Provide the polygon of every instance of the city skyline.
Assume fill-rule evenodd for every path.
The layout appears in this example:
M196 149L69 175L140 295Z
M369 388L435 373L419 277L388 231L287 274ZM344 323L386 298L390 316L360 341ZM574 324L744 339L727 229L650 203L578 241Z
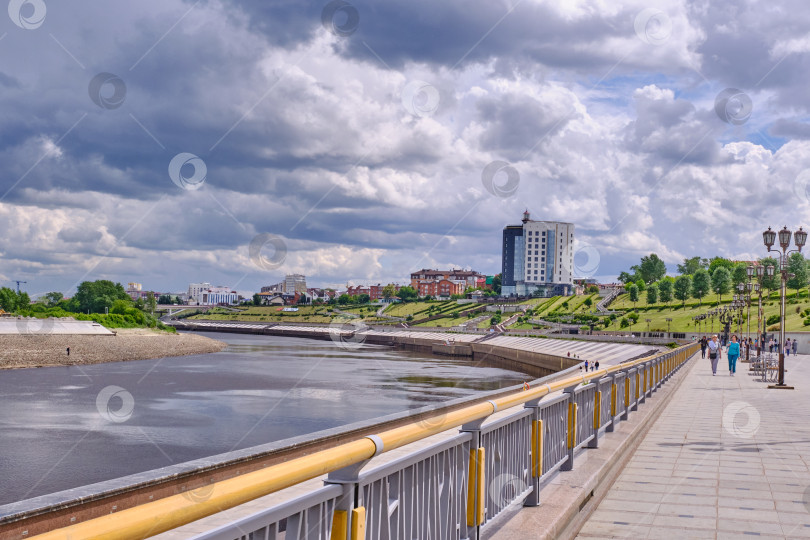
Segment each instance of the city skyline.
M769 9L763 1L705 10L700 2L620 2L609 5L573 2L468 4L329 2L269 5L249 0L212 2L148 1L135 6L86 3L69 7L45 0L1 19L0 37L4 164L0 213L3 287L22 279L33 296L58 289L69 294L82 280L134 281L179 292L196 280L220 283L241 291L256 290L288 273L304 273L313 286L400 282L416 268L471 268L490 275L501 270L501 229L527 209L536 219L576 223L575 275L610 281L644 255L657 252L672 273L684 257L719 255L748 261L765 255L759 233L768 226L798 228L810 208L810 129L808 123L806 14L799 2L781 2L782 9Z

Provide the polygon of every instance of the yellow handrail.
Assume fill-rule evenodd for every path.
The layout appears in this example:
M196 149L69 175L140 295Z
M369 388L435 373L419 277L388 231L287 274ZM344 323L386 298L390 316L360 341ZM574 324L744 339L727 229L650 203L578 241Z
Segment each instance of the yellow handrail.
M311 479L369 459L378 453L376 444L369 436L360 439L256 471L214 483L209 497L201 502L185 493L169 496L155 501L38 535L34 538L41 540L59 539L82 540L132 540L150 537ZM499 410L517 406L579 383L584 383L667 354L667 351L650 358L644 358L582 374L514 393L494 400L480 403L383 432L377 435L384 445L380 452L389 451L447 430L488 416ZM690 344L668 352L685 353L696 345Z

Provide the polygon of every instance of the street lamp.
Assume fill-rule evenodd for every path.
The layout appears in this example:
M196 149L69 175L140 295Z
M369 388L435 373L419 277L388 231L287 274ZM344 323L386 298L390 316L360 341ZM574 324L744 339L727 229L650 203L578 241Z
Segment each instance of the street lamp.
M729 338L730 326L733 319L732 308L730 307L725 307L720 309L720 321L723 334L723 343L728 343Z
M670 330L670 323L671 323L673 319L671 318L666 318L667 326L667 331L669 334Z
M746 269L747 279L748 277L748 283L749 297L747 307L747 314L746 318L747 322L747 332L746 332L749 342L751 338L750 329L750 309L751 303L750 292L755 290L752 281L753 277L755 273L755 267L751 264L749 264ZM750 357L749 351L750 349L750 342L749 345L746 349L746 361L748 361Z
M647 323L648 329L648 334L650 331L650 325L651 319L647 318L648 319L645 319Z
M788 260L789 254L796 252L800 253L807 240L807 234L801 226L794 234L785 226L778 234L781 251L772 249L777 235L770 227L763 234L763 241L769 252L779 253L779 261L781 282L780 289L780 333L779 348L778 381L776 385L769 386L769 388L786 389L793 389L786 385L784 379L784 354L786 311L785 307L786 301L786 284L788 277ZM789 250L792 235L797 250Z

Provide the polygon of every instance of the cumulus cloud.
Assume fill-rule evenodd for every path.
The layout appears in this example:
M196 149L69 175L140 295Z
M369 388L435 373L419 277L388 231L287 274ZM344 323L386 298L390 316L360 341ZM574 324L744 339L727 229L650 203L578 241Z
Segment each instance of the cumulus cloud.
M668 0L650 8L647 2L417 2L355 3L360 22L350 35L338 36L322 24L323 2L288 3L223 0L201 3L148 0L137 7L122 4L49 6L45 25L32 31L11 27L2 44L0 148L0 223L7 232L0 241L5 277L22 276L35 291L70 290L80 279L136 280L151 288L180 291L191 281L226 283L246 292L279 280L285 272L304 272L315 285L399 281L417 267L462 266L488 273L499 272L501 231L528 207L534 218L574 221L578 237L600 253L596 276L609 279L653 250L671 265L692 254L755 257L760 229L777 221L800 224L810 204L801 175L810 165L806 81L808 54L804 9L771 10L763 1L715 7L698 1ZM283 237L288 251L284 264L268 273L251 263L246 246L261 232ZM169 177L168 162L184 151L205 162L208 174L200 190L183 190ZM482 181L482 170L493 161L507 162L520 176L513 196L493 196ZM754 103L750 118L735 124L715 113L715 100L724 88L737 88ZM126 89L113 104L116 89L107 84L94 98L91 81L99 73L114 74Z

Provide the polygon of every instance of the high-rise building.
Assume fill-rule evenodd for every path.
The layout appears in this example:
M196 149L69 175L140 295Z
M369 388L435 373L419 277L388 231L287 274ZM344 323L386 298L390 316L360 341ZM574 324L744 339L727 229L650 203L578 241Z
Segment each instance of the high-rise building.
M525 296L529 295L548 296L573 294L573 257L574 223L531 220L528 210L523 215L522 225L507 225L503 231L502 270L502 294Z
M212 285L206 281L201 283L190 283L188 290L188 296L189 300L198 303L202 303L202 299L201 296L204 291L211 289Z
M284 282L284 292L289 294L300 293L306 293L307 288L305 276L300 274L286 274Z

